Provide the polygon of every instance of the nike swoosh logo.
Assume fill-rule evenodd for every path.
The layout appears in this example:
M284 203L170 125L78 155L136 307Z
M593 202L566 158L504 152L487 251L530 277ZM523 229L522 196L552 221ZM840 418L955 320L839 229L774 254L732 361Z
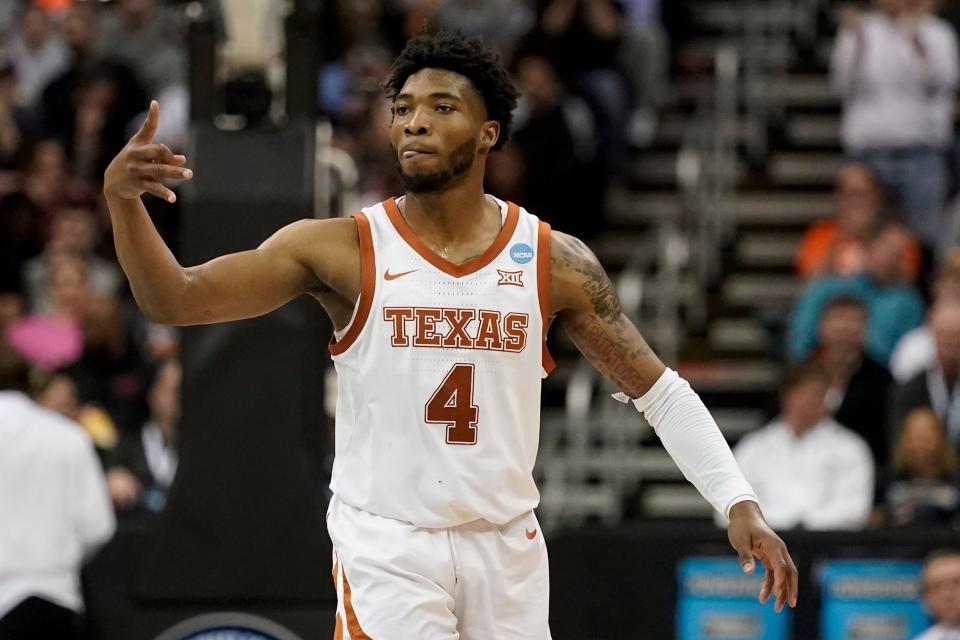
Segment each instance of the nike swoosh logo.
M526 529L525 532L526 536L528 540L532 540L536 537L537 533L537 529L532 530Z
M388 281L393 280L418 271L418 269L411 270L409 271L391 274L388 268L384 273L383 278Z

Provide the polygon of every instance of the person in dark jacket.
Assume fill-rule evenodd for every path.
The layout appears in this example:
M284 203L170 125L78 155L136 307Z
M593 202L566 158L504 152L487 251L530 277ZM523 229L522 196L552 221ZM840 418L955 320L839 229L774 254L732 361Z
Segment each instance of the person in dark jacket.
M885 468L889 459L888 432L888 407L887 400L892 381L889 371L865 352L865 338L869 312L864 303L855 297L841 296L834 299L827 305L819 324L819 343L813 357L830 371L832 378L831 388L827 396L827 408L837 421L862 436L870 446L878 468Z
M934 363L896 389L894 397L893 426L901 425L908 412L918 407L930 407L943 424L949 441L955 450L960 450L960 303L953 301L943 301L930 312L930 324L934 339L936 357Z
M182 374L180 364L172 359L159 364L147 398L150 410L150 419L140 430L124 435L113 452L107 475L107 483L114 503L118 510L134 510L159 511L163 508L178 465L177 441L180 412L180 386Z

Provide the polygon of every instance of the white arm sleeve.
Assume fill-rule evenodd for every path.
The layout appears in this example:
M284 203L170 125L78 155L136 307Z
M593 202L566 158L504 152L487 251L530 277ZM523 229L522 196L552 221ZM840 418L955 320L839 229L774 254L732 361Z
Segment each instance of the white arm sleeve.
M668 367L647 393L632 402L654 429L667 451L684 475L713 506L719 512L728 518L730 508L739 502L750 500L760 503L754 491L741 472L724 437L702 401L686 381ZM632 401L623 393L613 396L623 402Z

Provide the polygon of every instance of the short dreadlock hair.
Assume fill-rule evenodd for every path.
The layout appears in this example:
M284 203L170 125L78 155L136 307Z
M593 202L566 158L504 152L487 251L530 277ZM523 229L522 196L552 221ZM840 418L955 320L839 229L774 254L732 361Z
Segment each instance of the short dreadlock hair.
M481 38L465 36L461 31L451 32L442 31L435 34L422 34L410 39L393 64L390 76L384 86L388 97L392 100L398 95L409 76L425 68L435 68L455 72L469 79L484 101L489 118L500 123L500 135L492 150L499 150L509 138L513 118L512 111L516 108L519 94L496 52L485 46Z

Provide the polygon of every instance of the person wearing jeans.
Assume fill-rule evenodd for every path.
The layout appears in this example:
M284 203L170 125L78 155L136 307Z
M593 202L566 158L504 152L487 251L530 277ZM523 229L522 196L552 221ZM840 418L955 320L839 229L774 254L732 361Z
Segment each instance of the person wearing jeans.
M946 22L931 14L928 0L875 0L876 11L861 15L850 11L844 12L831 63L832 84L843 100L842 138L846 152L873 172L910 230L930 249L941 249L952 240L943 236L943 210L948 189L947 151L951 143L953 98L958 81L958 50L956 33Z

